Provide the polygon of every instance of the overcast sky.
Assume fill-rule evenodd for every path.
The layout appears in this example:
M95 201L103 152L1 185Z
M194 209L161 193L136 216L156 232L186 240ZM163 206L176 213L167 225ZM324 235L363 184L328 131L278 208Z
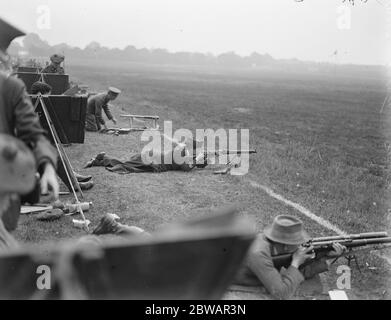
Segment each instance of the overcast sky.
M52 45L63 42L84 48L89 42L96 41L105 46L123 48L130 44L140 48L164 48L170 51L185 51L210 52L216 54L228 51L234 51L241 55L247 55L253 52L268 53L277 58L296 58L304 60L325 61L335 61L345 63L384 64L388 63L387 47L391 40L391 35L386 35L391 23L391 0L368 0L367 4L356 0L355 6L348 6L351 11L351 27L347 29L349 17L337 8L342 5L342 0L305 0L299 3L292 0L108 0L0 0L0 16L22 28L24 31L37 33ZM48 25L46 15L42 18L47 7L50 9L50 29L45 29ZM332 55L338 49L338 56Z

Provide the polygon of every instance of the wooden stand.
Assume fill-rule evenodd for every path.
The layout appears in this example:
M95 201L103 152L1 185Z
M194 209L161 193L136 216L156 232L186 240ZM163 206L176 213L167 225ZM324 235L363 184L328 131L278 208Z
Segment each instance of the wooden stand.
M122 118L127 118L129 121L129 127L130 131L135 131L154 130L159 130L159 126L158 123L159 117L157 116L153 116L133 115L121 115ZM138 126L134 126L134 122L139 122L146 123L144 122L148 120L152 120L152 126L150 127L143 126L143 127Z

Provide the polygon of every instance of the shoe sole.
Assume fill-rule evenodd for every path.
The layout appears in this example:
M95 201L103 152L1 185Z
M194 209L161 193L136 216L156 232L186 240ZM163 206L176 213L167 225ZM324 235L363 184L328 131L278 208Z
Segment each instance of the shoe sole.
M81 179L77 179L79 183L83 183L88 182L93 178L91 177L87 178Z

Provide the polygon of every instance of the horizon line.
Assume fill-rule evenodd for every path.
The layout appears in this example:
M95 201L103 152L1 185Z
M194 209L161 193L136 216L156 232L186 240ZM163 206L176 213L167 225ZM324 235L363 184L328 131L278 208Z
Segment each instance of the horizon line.
M37 33L33 32L29 32L31 33L26 33L26 35L17 39L13 41L19 44L24 48L23 39L30 35L35 35L39 37L39 39L45 42L52 48L58 46L65 45L72 49L86 50L88 46L94 43L98 44L100 48L105 48L109 50L117 50L124 51L128 47L132 47L138 50L147 50L152 52L157 50L161 50L165 51L169 54L172 55L180 53L193 54L200 54L206 56L211 56L217 58L222 55L227 54L233 54L237 56L242 59L251 57L254 53L264 57L267 56L276 62L288 62L296 60L296 61L301 63L324 64L329 64L335 66L358 66L363 67L363 66L391 68L391 61L387 64L388 63L380 64L356 63L350 62L336 63L329 60L303 60L300 58L295 57L285 58L276 58L269 53L260 53L257 51L253 51L246 55L242 55L238 53L233 50L226 51L219 53L206 52L196 51L171 51L170 49L158 47L136 47L135 45L129 44L122 48L118 47L109 47L101 44L100 42L93 40L82 48L83 47L75 46L71 45L65 42L63 42L56 44L50 44L48 40L47 40ZM337 52L338 48L334 51Z

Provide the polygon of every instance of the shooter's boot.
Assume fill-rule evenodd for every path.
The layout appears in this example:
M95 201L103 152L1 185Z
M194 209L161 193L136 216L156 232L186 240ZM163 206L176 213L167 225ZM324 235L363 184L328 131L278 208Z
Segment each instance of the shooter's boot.
M105 152L101 152L94 158L93 158L88 162L87 163L85 167L83 168L89 168L95 166L97 161L101 161L105 158L103 157L107 154Z
M99 224L93 231L93 235L114 234L125 236L150 235L142 229L135 226L130 226L124 225L116 221L114 217L110 214L106 214L101 220Z
M92 189L94 185L94 183L91 179L91 181L85 182L79 182L79 185L82 191L86 191Z
M92 178L92 176L88 175L90 176L84 176L79 174L75 172L74 173L75 177L79 183L84 183L90 181Z

